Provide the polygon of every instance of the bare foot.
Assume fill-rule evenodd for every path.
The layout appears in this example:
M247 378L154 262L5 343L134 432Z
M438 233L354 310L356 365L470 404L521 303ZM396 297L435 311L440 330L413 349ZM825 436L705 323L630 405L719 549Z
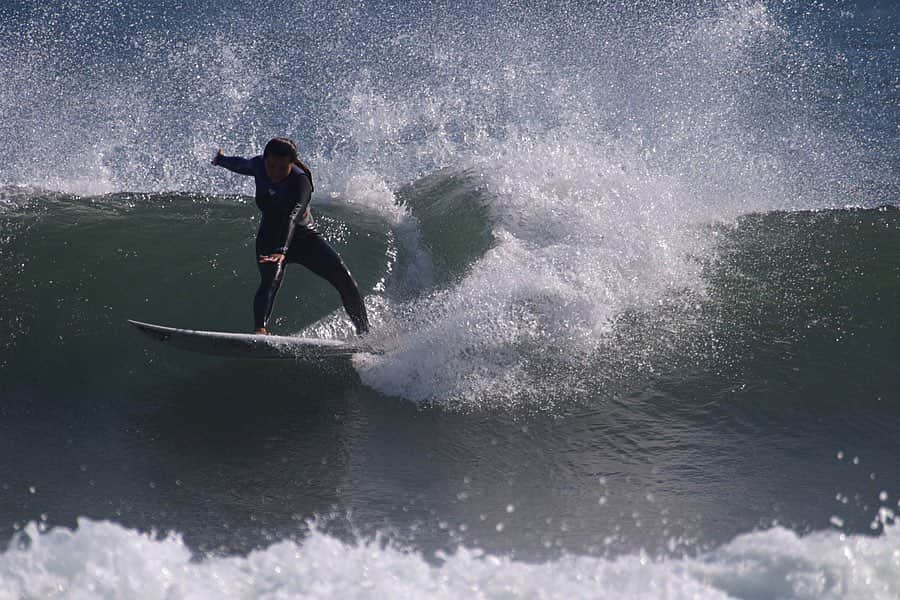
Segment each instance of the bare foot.
M268 332L267 328L266 329L265 327L254 330L254 333L260 335L269 335L269 330Z

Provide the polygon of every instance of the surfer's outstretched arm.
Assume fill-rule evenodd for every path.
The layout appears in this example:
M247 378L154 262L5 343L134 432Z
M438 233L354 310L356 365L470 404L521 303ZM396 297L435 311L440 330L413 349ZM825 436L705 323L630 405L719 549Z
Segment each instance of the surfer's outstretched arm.
M212 160L212 165L221 166L231 171L245 175L254 175L254 170L253 159L248 159L236 156L226 156L219 150Z

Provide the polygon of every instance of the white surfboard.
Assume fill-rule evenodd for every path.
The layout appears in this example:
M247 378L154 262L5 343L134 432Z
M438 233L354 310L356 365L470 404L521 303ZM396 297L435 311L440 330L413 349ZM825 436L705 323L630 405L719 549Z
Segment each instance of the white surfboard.
M325 339L194 330L169 327L146 323L133 320L127 321L147 335L176 348L212 355L251 358L278 359L313 359L343 357L349 357L358 353L380 353L374 349L363 344Z

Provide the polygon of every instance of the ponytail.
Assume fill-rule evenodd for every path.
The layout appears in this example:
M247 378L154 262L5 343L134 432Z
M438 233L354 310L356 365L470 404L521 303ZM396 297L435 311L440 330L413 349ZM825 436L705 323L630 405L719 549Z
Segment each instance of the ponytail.
M307 165L301 161L299 157L294 159L294 164L300 168L301 170L305 172L308 177L310 181L311 191L314 190L313 180L311 171Z

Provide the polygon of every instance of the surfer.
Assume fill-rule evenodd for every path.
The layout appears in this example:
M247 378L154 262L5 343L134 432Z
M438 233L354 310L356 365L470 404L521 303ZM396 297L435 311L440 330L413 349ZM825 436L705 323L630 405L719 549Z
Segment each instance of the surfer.
M256 238L257 265L262 278L253 303L255 333L268 334L268 324L277 292L283 280L286 263L299 263L328 281L340 294L343 304L359 335L366 333L369 327L366 310L356 282L338 254L324 239L315 227L309 207L313 187L311 171L299 158L295 143L287 138L273 138L266 144L263 154L249 159L235 156L225 156L220 149L211 163L240 174L253 176L256 184L255 201L263 215Z

